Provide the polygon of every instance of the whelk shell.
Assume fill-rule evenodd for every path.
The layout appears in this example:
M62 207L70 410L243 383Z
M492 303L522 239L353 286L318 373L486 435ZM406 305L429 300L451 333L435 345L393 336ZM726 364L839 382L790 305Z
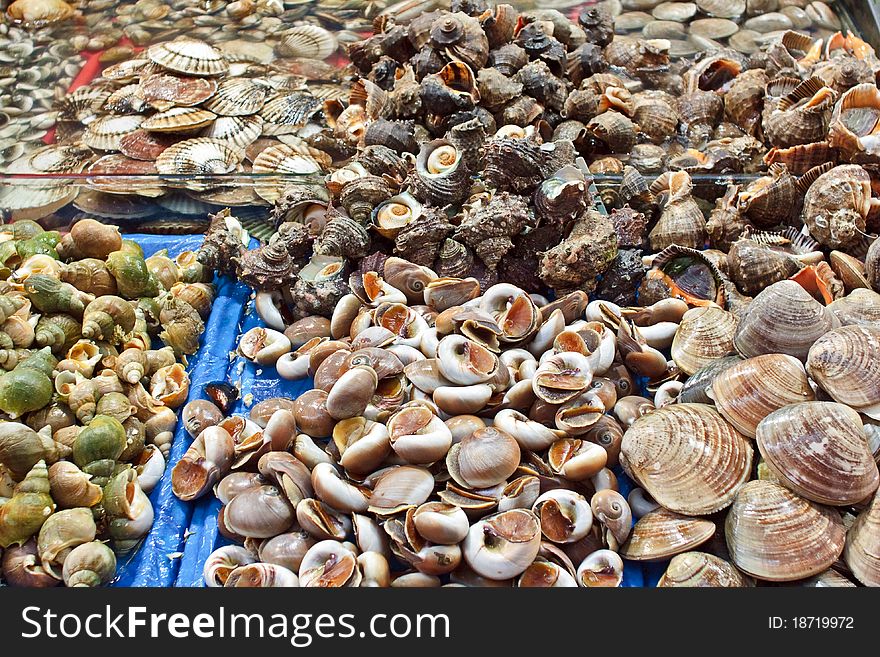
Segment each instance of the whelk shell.
M626 472L661 504L670 510L689 515L700 515L719 511L731 503L739 487L749 479L753 455L752 448L745 439L710 406L699 404L674 404L654 411L635 420L625 434L621 446L620 461Z
M220 83L215 94L203 107L221 116L245 116L255 114L261 110L267 98L272 92L271 86L261 80L245 78L230 78Z

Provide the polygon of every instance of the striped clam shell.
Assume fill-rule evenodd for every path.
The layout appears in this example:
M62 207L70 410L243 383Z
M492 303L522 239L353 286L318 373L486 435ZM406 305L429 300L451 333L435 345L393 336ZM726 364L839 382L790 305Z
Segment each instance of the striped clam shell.
M137 95L139 88L139 84L128 84L116 90L108 97L103 105L103 109L112 114L133 114L138 113L148 108L148 105L145 100Z
M231 147L223 141L203 137L181 141L165 150L156 160L156 168L161 175L204 175L225 174L234 171L243 157L243 153Z
M149 131L160 132L184 132L207 127L215 120L216 116L213 112L200 108L172 107L171 109L156 114L143 121L141 128Z
M165 74L155 74L143 79L140 83L139 95L149 104L159 110L166 110L172 107L191 107L199 104L209 99L216 93L218 86L216 80L204 78L183 77Z
M100 150L118 150L121 137L138 129L144 120L142 115L108 115L99 118L90 123L82 135L81 139L83 143L92 148Z
M244 149L258 139L262 133L263 119L258 114L249 116L222 116L217 118L214 123L204 130L203 135L226 142L240 149Z
M229 67L227 62L220 51L205 42L193 39L184 38L174 41L159 43L148 48L146 52L147 56L152 62L172 71L197 76L216 76L227 72Z
M265 120L264 133L268 135L275 135L295 132L300 127L306 123L321 107L321 102L309 94L295 92L282 95L268 101L259 113Z
M262 80L245 78L234 78L223 81L218 87L217 92L203 107L221 116L243 116L255 114L263 108L267 98L272 92L271 87Z
M325 59L334 53L337 49L339 44L334 34L319 26L308 24L294 26L283 33L276 49L279 55L286 57L293 57L320 60Z

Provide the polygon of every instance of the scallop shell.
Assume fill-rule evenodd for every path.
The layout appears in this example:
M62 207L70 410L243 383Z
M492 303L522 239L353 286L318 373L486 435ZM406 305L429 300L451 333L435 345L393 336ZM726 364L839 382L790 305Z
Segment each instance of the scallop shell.
M733 352L733 338L738 322L735 315L716 306L705 306L688 310L684 315L673 339L671 350L672 357L679 369L687 375L691 375L712 362Z
M730 563L714 555L704 552L693 551L675 555L658 582L657 587L704 587L737 588L754 586L754 580L743 575Z
M129 84L118 89L109 96L103 106L103 109L112 114L136 114L149 108L148 104L138 93L141 87L137 84Z
M241 78L230 78L220 83L216 93L209 101L204 104L205 108L221 116L245 116L255 114L262 109L267 99L272 93L272 88L265 82L259 79Z
M243 153L230 147L222 141L208 138L195 138L179 142L163 151L156 160L156 167L160 174L167 175L207 175L231 173L241 161Z
M834 506L848 506L864 500L875 491L880 483L880 475L866 440L861 420L856 412L847 406L833 402L810 401L786 406L769 414L757 427L756 442L766 465L779 482L805 498L823 504Z
M661 508L659 508L642 516L633 526L630 538L620 549L620 555L626 559L637 561L660 561L693 549L711 539L716 529L715 523L707 519L687 517Z
M144 116L136 115L128 115L118 116L108 115L99 118L90 123L82 135L81 139L83 143L92 148L100 150L119 150L120 140L123 136L131 133L138 129L144 120Z
M276 135L293 133L307 122L311 116L320 110L321 104L319 100L309 94L297 92L277 96L265 103L259 113L265 120L263 132L267 135Z
M214 79L185 77L163 74L153 74L142 80L138 88L140 97L149 104L161 110L167 110L174 106L183 107L191 107L199 104L209 99L217 92L218 84Z
M205 42L193 39L182 38L175 41L159 43L149 47L146 52L146 56L154 63L159 65L166 69L193 76L215 76L225 74L228 70L228 64L220 51Z
M826 570L834 563L844 548L845 529L837 511L817 505L802 498L777 483L756 479L742 486L727 516L725 527L727 545L734 564L741 570L760 579L774 581L791 581L810 577Z
M326 59L338 49L338 42L333 33L319 26L310 24L304 24L292 27L279 35L280 39L276 47L277 53L281 56L320 60Z
M802 361L806 361L809 350L819 337L840 324L835 316L811 296L803 287L790 279L772 284L759 293L748 307L738 326L734 339L734 345L738 353L745 358L771 353L780 353L792 355Z
M838 328L827 332L811 346L806 363L809 374L832 398L876 420L880 420L880 327L852 325Z
M263 119L258 114L248 116L220 116L207 128L202 132L203 136L226 142L237 149L244 149L258 139L262 133Z
M173 107L166 111L157 113L144 120L141 124L140 128L153 132L187 132L197 130L208 126L217 117L214 113L200 108L182 107Z
M781 354L767 354L734 363L716 375L712 383L711 393L718 411L739 431L749 437L754 438L759 422L772 412L790 404L815 400L814 392L810 386L803 363L792 356Z
M320 161L305 148L300 148L283 144L267 147L254 158L252 169L254 173L272 173L286 175L309 175L323 173L326 165ZM271 180L259 181L255 187L257 194L266 201L273 202L280 198L287 184L283 179L277 181Z
M174 144L179 140L179 136L171 134L151 133L139 128L133 132L123 135L119 141L119 151L124 155L131 158L148 161L155 161L166 149Z
M659 503L670 510L687 515L701 515L716 512L728 506L732 501L738 488L750 478L753 452L746 439L742 436L710 406L699 404L675 404L664 407L638 418L625 433L621 447L620 460L626 472Z
M869 507L860 514L847 534L843 557L853 574L859 581L867 586L880 586L880 494L874 496Z

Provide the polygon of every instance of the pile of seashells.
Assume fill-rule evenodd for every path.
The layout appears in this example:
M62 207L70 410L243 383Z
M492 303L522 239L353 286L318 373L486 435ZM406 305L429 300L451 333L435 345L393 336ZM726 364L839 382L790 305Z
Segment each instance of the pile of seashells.
M185 403L190 388L184 355L195 353L213 298L213 288L191 252L172 260L161 252L145 259L137 243L123 239L115 227L85 219L63 236L26 220L0 228L0 258L3 276L0 316L0 396L0 542L3 581L12 586L100 586L115 578L117 556L134 550L152 526L154 514L148 495L161 479L177 422L176 409ZM153 349L154 335L167 345Z

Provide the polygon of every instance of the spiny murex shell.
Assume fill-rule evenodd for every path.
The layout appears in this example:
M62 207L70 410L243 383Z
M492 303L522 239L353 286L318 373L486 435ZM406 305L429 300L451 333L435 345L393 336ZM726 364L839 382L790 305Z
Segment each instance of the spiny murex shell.
M717 512L731 503L738 488L750 478L753 452L746 439L710 406L701 404L675 404L654 411L637 419L625 433L621 447L620 460L626 472L647 491L658 503L671 510L687 515L700 515Z
M845 532L843 524L837 511L814 504L780 485L769 481L755 480L744 485L739 491L726 519L725 532L728 547L734 564L741 570L760 579L775 581L791 581L813 576L829 568L839 556L844 546Z

